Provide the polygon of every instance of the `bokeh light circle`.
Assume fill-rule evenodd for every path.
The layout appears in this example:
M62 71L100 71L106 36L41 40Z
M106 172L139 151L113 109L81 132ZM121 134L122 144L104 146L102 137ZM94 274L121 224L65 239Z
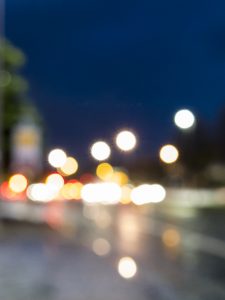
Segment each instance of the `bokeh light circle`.
M184 109L180 110L175 114L174 121L176 125L180 128L185 130L190 128L194 125L195 121L195 117L193 113L189 110L187 109Z
M106 181L111 179L113 175L113 173L114 171L112 166L108 163L101 163L97 166L96 171L96 175L102 180Z
M96 204L96 203L108 205L118 204L121 198L122 194L121 188L118 184L109 182L106 182L102 183L91 183L84 185L81 191L81 196L84 202L88 204Z
M131 198L133 203L137 205L142 205L150 203L156 203L160 202L164 200L166 196L166 191L164 187L162 185L158 184L143 184L134 188L131 193Z
M137 271L137 266L135 261L130 257L125 257L121 258L118 264L118 272L122 278L129 279L133 277L134 277Z
M160 150L160 158L164 163L171 164L177 161L178 157L179 157L179 153L176 147L172 145L164 145Z
M10 190L16 193L21 193L25 191L27 187L28 182L25 176L21 174L16 174L12 176L11 176L9 180L9 186Z
M36 183L30 185L27 190L27 197L31 200L37 202L41 202L46 203L54 199L55 195L56 197L55 191L50 188L50 187L43 183Z
M121 131L116 137L116 144L120 150L125 151L130 151L134 149L137 143L136 136L130 131L124 130L126 131Z
M76 173L78 169L78 163L76 159L72 157L67 157L65 164L58 170L63 174L61 175L68 176L72 175Z
M64 185L64 181L63 177L59 174L56 173L54 174L49 175L46 179L46 185L57 191L59 191Z
M99 256L106 256L111 250L111 246L109 242L105 239L101 238L96 239L93 243L92 248L92 249L95 254Z
M94 143L91 148L91 153L92 157L99 161L103 161L109 158L111 153L111 150L109 146L106 142L102 141L97 141L99 142Z
M67 157L66 153L61 149L55 149L51 151L50 152L48 156L48 161L51 166L55 168L60 168L66 163Z

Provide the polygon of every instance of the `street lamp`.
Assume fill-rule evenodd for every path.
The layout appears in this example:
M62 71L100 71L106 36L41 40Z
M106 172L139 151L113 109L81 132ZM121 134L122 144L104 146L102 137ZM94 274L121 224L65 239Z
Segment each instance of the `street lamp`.
M126 152L126 151L130 151L134 149L137 143L137 140L135 135L131 131L125 130L123 131L121 131L116 137L116 144L119 149Z
M179 153L176 147L168 144L169 145L164 145L160 150L159 154L161 161L167 164L171 164L176 162L179 156Z
M50 152L48 156L48 161L51 166L55 168L59 168L63 167L67 160L67 156L65 152L61 149L55 149L51 151Z
M96 141L91 147L90 151L93 158L99 161L103 161L109 158L111 154L111 150L109 146L106 142L102 141Z
M195 124L196 120L194 115L190 110L186 109L181 109L183 110L180 110L175 114L174 119L175 125L181 129L184 130L190 129Z

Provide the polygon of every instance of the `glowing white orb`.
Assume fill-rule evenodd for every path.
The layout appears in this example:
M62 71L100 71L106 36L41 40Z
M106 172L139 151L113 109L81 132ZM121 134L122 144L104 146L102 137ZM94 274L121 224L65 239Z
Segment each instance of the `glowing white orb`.
M116 143L119 149L121 149L123 151L130 151L134 149L137 143L136 136L130 131L123 131L119 133L116 138Z
M172 145L166 145L162 147L160 151L160 159L164 162L168 164L172 164L172 163L176 162L179 156L179 153L176 147Z
M121 258L118 264L118 272L122 278L129 279L133 277L134 277L137 272L137 266L135 261L130 257L125 257Z
M37 183L29 186L27 190L27 196L30 200L38 202L42 202L46 203L54 199L56 195L55 191L50 188L46 184L42 183Z
M59 149L55 149L51 151L48 156L48 160L49 164L55 168L60 168L66 163L67 157L66 153L63 150Z
M162 186L158 184L143 184L133 189L131 193L131 198L133 203L137 205L142 205L150 203L156 203L160 202L164 200L166 196L166 191L163 186Z
M109 158L111 153L111 150L108 144L103 141L99 141L95 143L94 143L91 148L91 154L95 159L99 161L103 161Z
M104 182L106 183L93 183L84 185L81 191L81 196L84 202L88 204L95 204L97 203L109 205L119 203L120 199L121 199L122 193L120 186L118 184L114 183Z
M50 175L46 178L46 182L45 182L47 186L58 191L64 186L64 181L63 177L59 174L52 174Z
M185 109L182 109L175 114L174 121L177 126L182 129L188 129L192 127L194 125L195 121L195 117L193 113L189 110Z

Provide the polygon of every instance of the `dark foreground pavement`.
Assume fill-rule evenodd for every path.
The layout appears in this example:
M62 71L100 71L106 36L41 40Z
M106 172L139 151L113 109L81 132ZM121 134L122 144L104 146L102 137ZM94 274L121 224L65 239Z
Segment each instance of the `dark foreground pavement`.
M5 300L103 300L182 300L225 300L225 251L223 239L218 237L209 237L203 229L196 233L194 219L189 222L176 222L172 223L165 219L156 217L150 218L148 214L142 215L133 209L122 209L117 212L108 212L111 218L111 224L99 222L99 216L106 215L106 211L102 211L94 221L80 216L80 222L68 222L62 226L52 229L43 225L32 225L21 223L3 222L1 226L0 243L0 299ZM135 277L129 280L124 279L117 273L117 262L123 256L132 256L137 263L138 271ZM106 239L110 242L112 249L108 256L99 257L92 250L92 244L95 239L100 237ZM174 245L169 239L162 241L163 234L168 230L175 230L178 234ZM202 221L198 219L200 229L205 226L200 226Z

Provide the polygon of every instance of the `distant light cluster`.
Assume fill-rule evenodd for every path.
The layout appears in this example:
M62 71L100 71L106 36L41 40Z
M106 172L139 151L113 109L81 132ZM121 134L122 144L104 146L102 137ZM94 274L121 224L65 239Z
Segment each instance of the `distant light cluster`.
M79 179L74 179L75 174L80 172L78 160L71 156L67 156L67 154L63 149L57 148L50 151L48 155L48 159L49 165L55 170L39 182L29 182L29 178L22 174L13 174L8 181L3 182L0 187L0 193L3 199L7 200L24 201L28 199L32 201L46 203L53 201L66 201L73 200L78 201L82 200L86 204L95 204L112 205L119 204L126 205L131 204L138 205L144 205L152 203L158 203L162 201L166 198L166 189L161 185L157 183L143 183L135 184L129 177L126 171L120 168L112 166L108 161L111 156L113 147L110 143L103 140L97 140L90 148L91 157L98 162L95 174L91 174L87 173L79 175ZM112 140L115 144L116 148L126 153L134 150L137 146L137 136L130 130L121 130ZM190 110L182 109L177 112L174 117L174 121L177 127L185 130L193 127L196 122L195 116ZM166 164L175 164L179 159L180 154L178 149L172 144L166 144L159 151L159 159Z

